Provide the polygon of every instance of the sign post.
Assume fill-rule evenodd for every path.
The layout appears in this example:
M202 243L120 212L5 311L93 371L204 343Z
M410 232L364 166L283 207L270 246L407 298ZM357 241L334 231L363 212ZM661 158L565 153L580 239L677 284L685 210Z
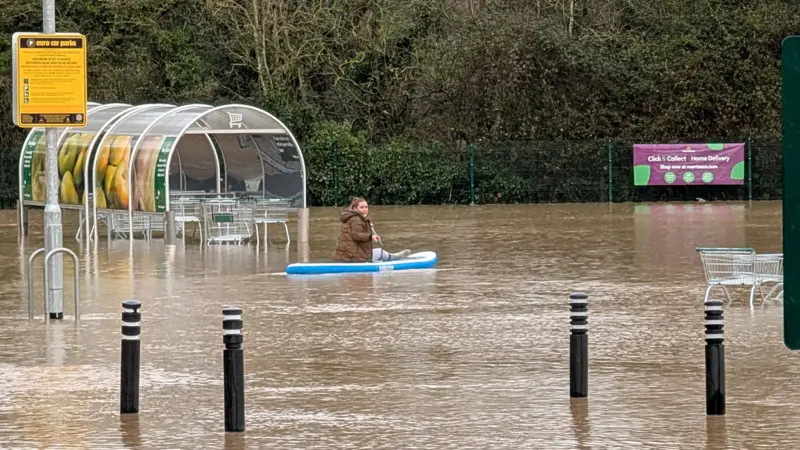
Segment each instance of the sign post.
M784 263L784 343L790 350L800 350L800 296L798 280L793 275L800 267L800 179L793 176L800 163L800 99L800 36L789 36L782 42L782 146L783 168L783 241Z
M22 128L45 127L46 156L45 161L46 183L46 203L44 214L45 255L62 246L63 236L61 209L59 205L59 179L57 153L58 128L71 127L82 127L86 125L87 100L86 40L83 35L72 33L55 33L55 0L43 0L43 33L15 33L12 38L13 96L12 107L15 124ZM51 285L45 295L49 305L50 319L63 319L63 259L61 253L56 253L50 260Z

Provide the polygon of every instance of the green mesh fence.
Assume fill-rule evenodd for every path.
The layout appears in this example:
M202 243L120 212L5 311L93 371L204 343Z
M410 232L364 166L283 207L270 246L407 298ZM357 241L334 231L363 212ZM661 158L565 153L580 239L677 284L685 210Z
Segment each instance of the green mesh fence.
M588 202L617 202L665 200L694 200L698 198L709 200L763 200L780 199L782 195L782 164L780 140L773 138L709 139L680 139L674 143L697 142L746 142L746 177L744 186L717 186L639 187L633 185L632 164L632 142L600 140L572 141L522 141L464 144L453 144L370 146L341 153L333 147L307 163L309 201L311 205L343 205L353 195L366 196L373 204L454 204ZM19 151L0 150L0 208L14 208L18 197Z
M356 160L361 183L348 182L356 176L346 159L334 157L330 165L337 201L318 204L344 204L349 195L364 195L377 204L452 203L476 203L623 202L670 200L764 200L781 198L782 168L780 140L776 139L736 138L714 139L703 138L678 140L672 143L700 142L745 143L746 180L744 185L720 186L633 186L633 142L598 140L572 141L522 141L477 143L457 149L453 147L423 148L408 145L402 158L396 154L397 149L373 147L361 154L351 156L351 160ZM413 170L420 165L429 167L426 171ZM398 162L393 167L385 166L386 161ZM376 169L384 175L369 175Z

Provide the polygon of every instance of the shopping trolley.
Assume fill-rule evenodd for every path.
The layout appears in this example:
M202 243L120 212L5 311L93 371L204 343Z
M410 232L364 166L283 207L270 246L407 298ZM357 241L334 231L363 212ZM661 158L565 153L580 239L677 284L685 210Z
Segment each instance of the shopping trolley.
M203 214L205 221L205 236L207 244L218 243L234 243L239 244L248 243L252 235L252 230L250 225L252 221L252 209L248 207L240 205L237 200L231 200L222 199L218 200L208 200L203 203Z
M714 288L721 288L730 304L732 299L728 290L729 286L750 286L749 304L752 310L756 287L762 298L762 304L773 295L782 284L782 255L772 254L764 254L760 255L752 248L701 248L696 249L700 256L703 265L704 273L708 285L703 302L706 302ZM772 282L778 283L767 296L763 296L762 284Z
M756 279L762 299L762 308L766 301L773 300L782 300L783 296L783 254L757 254L754 263L754 275ZM769 283L775 283L766 296L763 293L763 286Z

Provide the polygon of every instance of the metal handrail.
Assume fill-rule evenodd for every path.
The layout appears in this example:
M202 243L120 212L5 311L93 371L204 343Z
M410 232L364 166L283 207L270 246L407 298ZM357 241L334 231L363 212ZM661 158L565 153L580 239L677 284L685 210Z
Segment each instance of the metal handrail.
M74 301L75 321L79 320L80 313L79 312L79 261L77 256L74 252L67 248L61 247L52 250L46 254L44 261L45 296L46 299L49 286L49 277L48 264L51 257L58 253L67 253L72 257L74 265ZM45 314L45 321L49 320L49 304L46 300Z
M40 248L35 251L30 255L28 263L28 309L29 319L33 319L34 311L33 313L34 305L33 306L34 299L34 289L33 272L32 268L35 257L44 252L46 248ZM44 298L45 306L45 310L48 307L47 302L47 293L46 280L44 280L45 288L45 294Z

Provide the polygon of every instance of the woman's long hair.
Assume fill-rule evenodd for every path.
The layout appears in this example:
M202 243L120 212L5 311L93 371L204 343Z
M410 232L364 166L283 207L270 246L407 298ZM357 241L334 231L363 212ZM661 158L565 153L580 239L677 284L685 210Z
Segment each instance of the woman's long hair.
M348 209L352 210L356 210L358 204L362 202L366 202L366 200L362 197L353 197L348 208Z

